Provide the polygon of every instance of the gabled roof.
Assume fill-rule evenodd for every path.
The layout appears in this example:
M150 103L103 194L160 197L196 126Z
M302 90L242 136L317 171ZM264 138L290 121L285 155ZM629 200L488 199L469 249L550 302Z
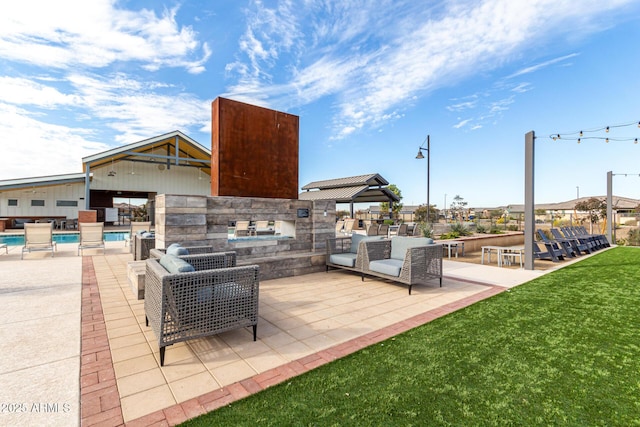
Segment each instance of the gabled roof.
M4 180L0 180L0 191L5 190L9 190L23 188L41 187L74 183L84 183L85 179L85 173L77 173L75 174L66 174L36 177L32 177Z
M169 166L175 164L192 165L203 168L203 172L210 172L211 151L178 130L143 140L82 158L83 170L86 170L87 163L91 169L102 166L118 160L165 163Z
M382 177L378 174L369 174L342 178L311 182L301 188L306 191L299 193L299 200L334 200L338 203L358 203L400 201L397 195L386 187L389 183Z
M312 182L302 187L303 190L317 189L322 190L332 188L358 186L366 185L367 186L386 186L390 183L378 174L368 174L366 175L361 175L357 176L334 179Z

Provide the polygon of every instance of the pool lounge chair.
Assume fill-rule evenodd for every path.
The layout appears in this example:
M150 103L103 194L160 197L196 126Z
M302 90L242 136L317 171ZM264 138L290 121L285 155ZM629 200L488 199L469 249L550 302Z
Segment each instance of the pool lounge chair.
M8 253L8 245L5 243L0 243L0 249L4 248L6 252L7 255Z
M105 251L104 230L104 223L100 222L98 223L80 223L79 226L80 242L78 248L78 257L84 249L97 248L101 248Z
M53 242L53 229L51 223L24 223L25 237L25 244L22 249L21 260L23 257L25 252L40 251L51 251L52 258L57 247L55 240Z
M236 224L234 230L234 238L248 236L251 234L249 229L250 221L241 220L240 221L236 221Z

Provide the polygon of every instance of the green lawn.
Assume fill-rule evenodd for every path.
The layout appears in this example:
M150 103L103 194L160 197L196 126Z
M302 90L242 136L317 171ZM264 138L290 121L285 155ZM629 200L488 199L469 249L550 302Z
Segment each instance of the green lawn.
M190 426L230 425L407 426L561 425L582 426L640 426L640 248L620 247L601 253L395 337L186 423Z

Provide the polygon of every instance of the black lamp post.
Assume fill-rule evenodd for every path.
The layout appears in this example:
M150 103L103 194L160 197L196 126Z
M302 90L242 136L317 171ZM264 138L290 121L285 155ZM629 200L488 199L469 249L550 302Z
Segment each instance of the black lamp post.
M425 149L424 142L419 148L418 154L416 155L416 159L423 159L425 158L421 150L427 150L427 223L430 224L430 200L429 196L430 178L430 135L428 135L425 141L427 145Z

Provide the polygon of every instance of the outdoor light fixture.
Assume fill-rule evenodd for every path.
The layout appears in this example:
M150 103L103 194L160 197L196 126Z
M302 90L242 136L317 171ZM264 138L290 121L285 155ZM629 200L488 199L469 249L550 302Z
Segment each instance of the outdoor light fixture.
M114 170L113 163L113 157L112 160L112 165L111 169L108 173L107 176L112 177L116 175L116 171Z
M416 159L424 159L425 157L422 152L422 150L427 150L427 223L430 224L430 202L429 198L430 176L430 135L427 135L426 141L422 145L426 142L427 146L426 148L422 146L419 147L419 150L416 156Z

